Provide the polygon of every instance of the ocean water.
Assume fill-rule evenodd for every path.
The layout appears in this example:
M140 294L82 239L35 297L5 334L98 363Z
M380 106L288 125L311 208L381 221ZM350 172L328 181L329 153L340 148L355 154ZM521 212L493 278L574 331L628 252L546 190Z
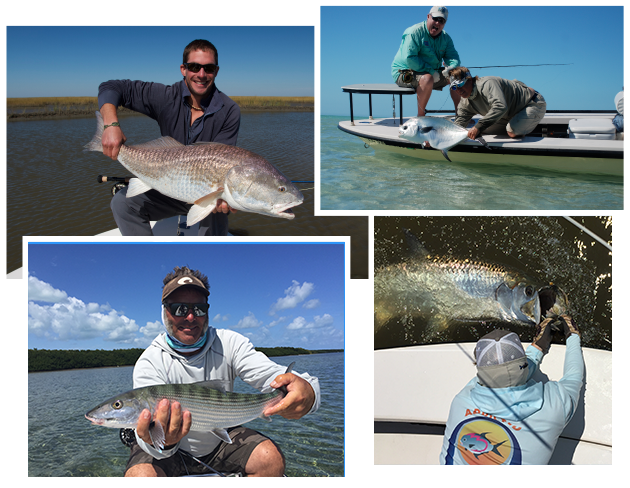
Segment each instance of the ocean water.
M350 116L321 116L321 210L610 210L623 209L623 178L594 175L576 175L530 169L525 167L450 163L436 150L436 161L425 161L412 157L364 147L363 141L338 129L337 124Z
M96 117L66 119L13 121L7 122L7 273L22 267L22 236L91 236L116 228L109 205L111 200L111 183L97 184L97 175L126 176L130 174L118 161L113 161L96 152L83 152L83 147L93 136L96 126ZM314 114L307 112L243 112L237 146L253 151L267 159L293 181L314 181ZM287 220L240 211L230 216L230 229L233 234L257 236L351 236L351 277L356 278L368 278L368 217L314 216L314 183L297 183L305 198L304 203L294 209L295 219ZM156 122L146 116L134 115L120 118L129 145L146 142L161 136Z

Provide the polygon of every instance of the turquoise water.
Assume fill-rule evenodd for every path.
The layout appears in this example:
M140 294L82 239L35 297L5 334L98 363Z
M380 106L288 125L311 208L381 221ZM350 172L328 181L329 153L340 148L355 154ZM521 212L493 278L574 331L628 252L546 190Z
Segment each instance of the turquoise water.
M575 175L529 169L521 167L475 164L449 163L436 150L437 161L428 161L364 147L363 141L338 129L337 123L350 117L321 116L321 210L616 210L623 209L623 178L594 175Z

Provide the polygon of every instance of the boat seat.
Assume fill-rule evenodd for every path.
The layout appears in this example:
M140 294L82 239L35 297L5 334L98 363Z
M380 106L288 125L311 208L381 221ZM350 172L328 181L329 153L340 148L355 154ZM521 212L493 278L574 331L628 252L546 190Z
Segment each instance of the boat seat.
M569 122L569 137L577 139L586 139L609 140L616 138L616 129L611 120L610 119L582 118L580 119L571 119Z

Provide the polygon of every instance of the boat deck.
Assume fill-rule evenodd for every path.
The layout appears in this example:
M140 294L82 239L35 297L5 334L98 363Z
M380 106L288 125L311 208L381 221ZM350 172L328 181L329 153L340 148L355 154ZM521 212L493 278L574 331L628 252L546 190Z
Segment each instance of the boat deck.
M473 358L474 343L456 343L377 350L374 354L374 378L375 464L438 464L445 426L453 398L476 374ZM586 379L575 415L562 433L550 464L612 464L612 352L583 347L583 353L586 365ZM564 346L553 344L535 377L542 381L557 380L562 377L564 364Z
M583 111L568 111L548 110L543 120L531 134L519 139L511 139L506 135L483 135L491 150L485 148L475 141L467 140L450 149L449 156L454 163L475 163L525 166L537 169L577 173L600 174L617 177L623 175L623 134L617 134L615 139L581 138L568 137L568 124L571 119L602 119L612 120L616 112L612 110L604 111L589 110ZM398 137L398 128L411 118L403 116L403 95L415 95L415 89L400 87L394 84L356 84L341 87L343 91L350 94L350 120L339 122L338 129L358 137L366 144L375 149L382 149L426 160L445 161L440 151L423 149L420 142L414 142ZM399 95L399 116L375 119L372 114L372 95ZM367 94L369 98L369 119L355 120L353 94ZM446 115L442 112L427 111L427 115L453 119L453 115ZM415 103L415 97L409 102Z

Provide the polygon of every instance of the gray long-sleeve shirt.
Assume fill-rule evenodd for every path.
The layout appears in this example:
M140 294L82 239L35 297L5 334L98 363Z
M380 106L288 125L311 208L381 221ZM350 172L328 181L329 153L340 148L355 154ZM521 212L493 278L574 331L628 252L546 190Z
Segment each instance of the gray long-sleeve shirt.
M191 95L183 79L173 85L164 85L159 83L125 80L111 80L100 84L98 97L99 109L106 103L110 103L117 107L121 106L145 114L158 122L162 136L170 136L186 146L196 142L217 142L236 146L240 122L240 109L237 104L213 85L209 95L202 101L201 106L205 113L190 126L191 111L184 98Z
M457 109L457 115L454 122L463 127L477 114L484 116L474 126L481 132L496 123L502 122L506 123L526 106L533 96L528 86L517 80L508 80L497 77L490 76L488 77L480 77L476 82L476 86L468 99L462 98Z

